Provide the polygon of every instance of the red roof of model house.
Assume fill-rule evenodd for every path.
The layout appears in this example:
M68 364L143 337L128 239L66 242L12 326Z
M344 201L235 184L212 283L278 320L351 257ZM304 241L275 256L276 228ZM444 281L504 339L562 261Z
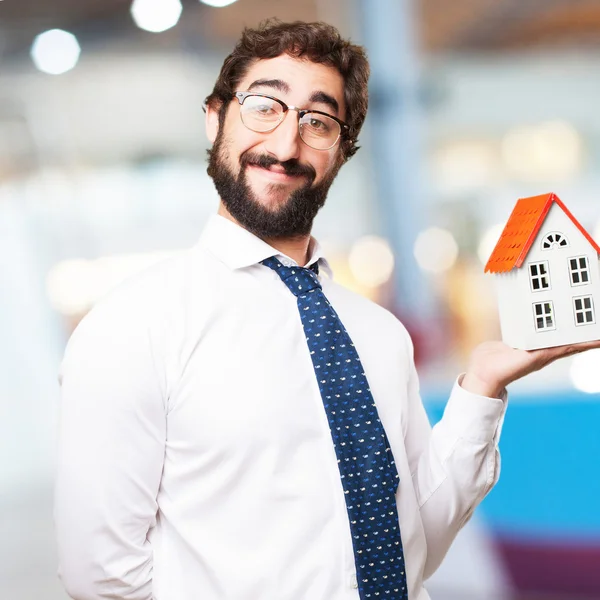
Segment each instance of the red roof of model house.
M557 196L552 193L537 196L519 199L485 267L485 272L500 273L508 272L515 267L521 267L552 204L556 203L570 219L600 256L600 248Z

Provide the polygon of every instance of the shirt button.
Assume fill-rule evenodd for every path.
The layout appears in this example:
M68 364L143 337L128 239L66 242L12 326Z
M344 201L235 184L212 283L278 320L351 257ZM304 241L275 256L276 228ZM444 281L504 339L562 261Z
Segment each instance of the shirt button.
M355 574L354 576L352 576L350 584L353 589L357 589L358 588L358 584L357 579Z

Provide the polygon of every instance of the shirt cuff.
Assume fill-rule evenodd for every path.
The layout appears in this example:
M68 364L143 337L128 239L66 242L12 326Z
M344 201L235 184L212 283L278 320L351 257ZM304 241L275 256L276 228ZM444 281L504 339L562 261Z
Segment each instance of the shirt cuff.
M507 391L504 390L501 398L490 398L472 393L465 390L459 385L465 374L461 374L455 382L449 399L444 412L444 423L449 432L454 436L473 441L487 443L493 441L498 442L504 418L508 396Z

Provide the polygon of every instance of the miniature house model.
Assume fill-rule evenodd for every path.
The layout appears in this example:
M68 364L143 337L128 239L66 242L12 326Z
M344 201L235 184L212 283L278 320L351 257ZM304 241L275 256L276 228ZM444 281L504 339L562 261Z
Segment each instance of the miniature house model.
M529 350L600 339L600 248L555 194L519 199L485 267L485 272L492 272L497 280L500 319L503 341L512 347Z

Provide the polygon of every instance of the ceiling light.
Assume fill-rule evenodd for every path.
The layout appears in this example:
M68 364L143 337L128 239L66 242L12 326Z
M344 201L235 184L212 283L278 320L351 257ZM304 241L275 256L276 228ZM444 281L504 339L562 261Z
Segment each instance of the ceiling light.
M131 6L131 14L134 21L138 27L146 31L157 33L165 31L175 26L178 22L182 12L182 5L180 0L134 0Z
M74 68L79 59L81 49L76 37L72 34L66 31L58 29L53 29L40 34L35 38L30 51L31 57L36 67L41 71L49 74L56 75L62 74Z
M218 7L218 8L227 6L232 4L238 0L200 0L202 3L212 7Z

